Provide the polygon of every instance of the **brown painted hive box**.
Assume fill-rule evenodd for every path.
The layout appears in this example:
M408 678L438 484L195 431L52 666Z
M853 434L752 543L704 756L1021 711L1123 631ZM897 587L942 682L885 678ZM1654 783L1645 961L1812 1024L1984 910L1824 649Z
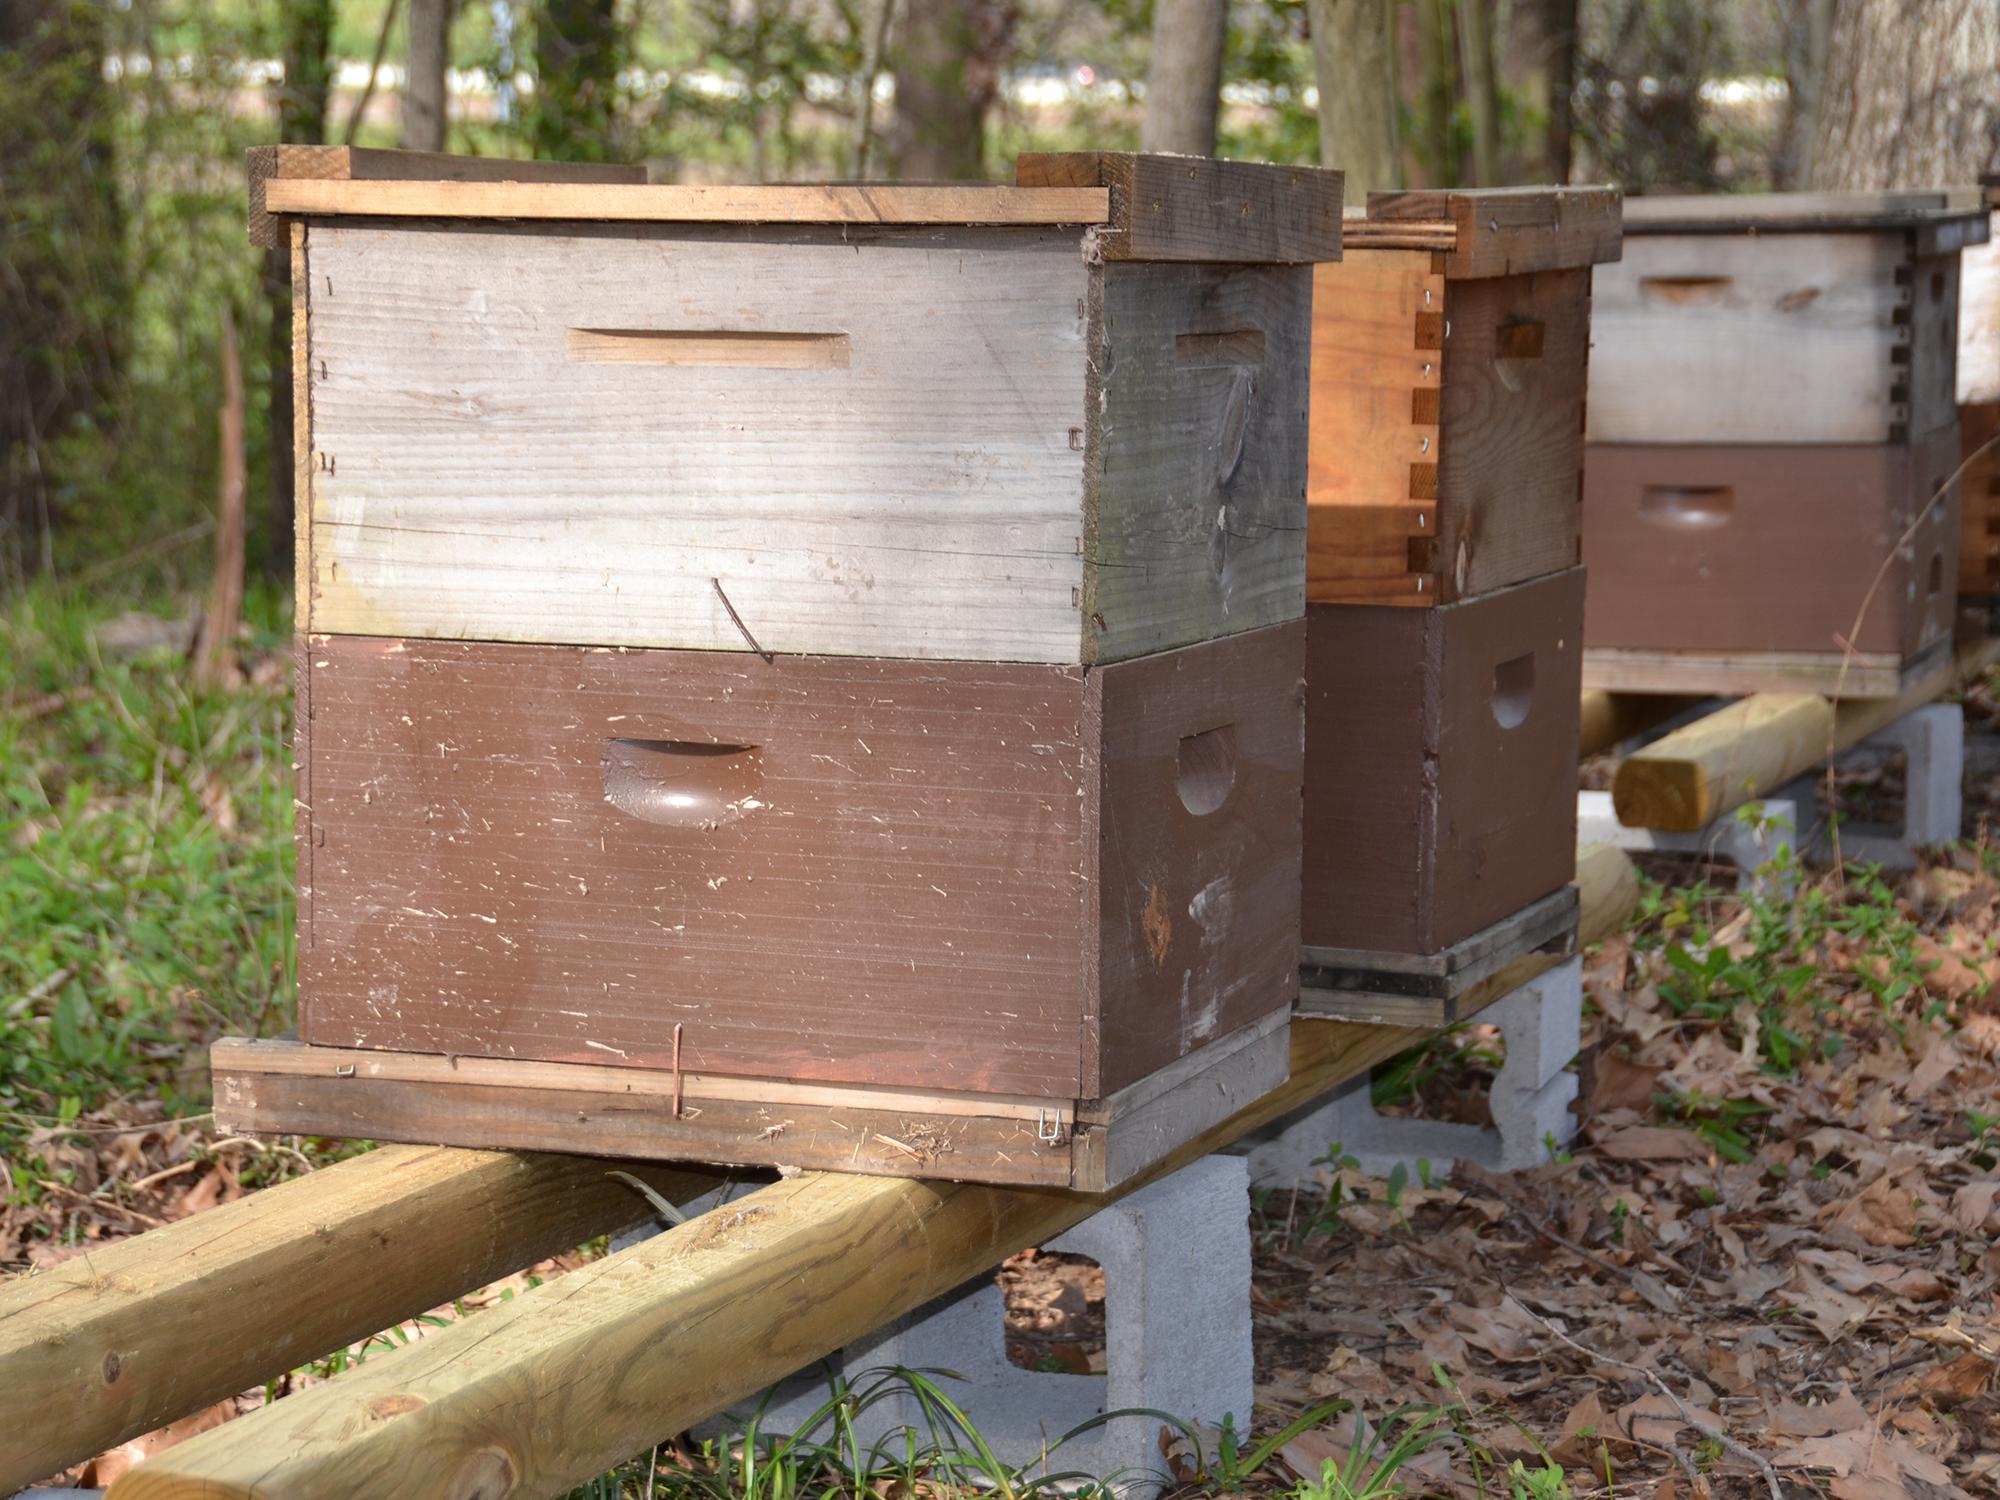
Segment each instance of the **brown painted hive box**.
M1313 603L1432 605L1468 598L1573 566L1577 561L1579 478L1591 312L1591 267L1620 254L1620 195L1615 188L1372 193L1364 216L1348 218L1344 260L1317 267L1314 284L1308 596Z
M1302 910L1302 1012L1439 1025L1453 1020L1452 1001L1485 976L1525 952L1574 942L1575 782L1584 569L1571 570L1431 610L1313 605L1308 612L1306 788Z
M300 1040L218 1046L217 1110L237 1127L1105 1188L1283 1080L1297 949L1306 377L1311 263L1338 249L1339 175L1172 158L1023 158L1021 187L696 189L593 183L269 180L266 207L292 218L300 454Z
M1961 249L1987 239L1987 210L1972 193L1915 192L1630 199L1624 259L1597 281L1585 485L1585 557L1593 580L1586 626L1585 686L1661 692L1838 691L1856 697L1889 696L1949 644L1959 541L1958 486L1938 493L1957 465L1956 369Z

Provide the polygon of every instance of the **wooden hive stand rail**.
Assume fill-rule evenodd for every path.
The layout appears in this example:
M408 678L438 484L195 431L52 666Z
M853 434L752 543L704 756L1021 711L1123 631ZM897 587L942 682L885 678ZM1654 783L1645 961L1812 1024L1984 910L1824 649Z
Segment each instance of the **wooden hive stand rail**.
M1961 644L1955 653L1894 698L1836 700L1811 693L1759 693L1742 699L1660 739L1627 757L1618 767L1613 792L1616 815L1625 826L1675 832L1693 832L1802 775L1947 692L1969 683L2000 657L2000 640L1985 639Z
M561 1251L646 1218L650 1211L640 1195L608 1173L630 1169L672 1200L710 1189L719 1178L700 1171L568 1157L393 1145L247 1196L198 1216L93 1251L0 1287L0 1494L6 1494Z

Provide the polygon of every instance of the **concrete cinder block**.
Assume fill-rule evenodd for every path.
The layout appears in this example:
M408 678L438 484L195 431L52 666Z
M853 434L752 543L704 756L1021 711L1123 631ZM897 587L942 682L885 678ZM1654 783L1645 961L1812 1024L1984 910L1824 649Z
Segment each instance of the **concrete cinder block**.
M1778 899L1789 895L1797 882L1790 876L1767 875L1762 868L1783 851L1803 847L1815 812L1812 797L1798 799L1792 786L1777 796L1730 814L1694 833L1679 833L1627 827L1618 821L1610 792L1579 792L1577 843L1603 843L1631 852L1658 852L1692 854L1733 863L1738 869L1738 889Z
M1839 828L1836 846L1833 829L1819 828L1810 849L1816 857L1831 858L1836 848L1841 860L1899 870L1915 868L1920 849L1954 843L1961 837L1964 737L1963 708L1956 704L1932 704L1916 710L1867 739L1855 750L1881 753L1901 751L1906 757L1905 812L1901 829L1852 823ZM1817 775L1792 782L1784 794L1807 799L1816 798Z
M1153 1416L1116 1418L1047 1452L1065 1434L1108 1411L1145 1407L1167 1412L1198 1426L1219 1426L1225 1414L1247 1431L1253 1399L1247 1170L1241 1158L1211 1155L1103 1209L1044 1248L1093 1258L1104 1269L1106 1290L1106 1376L1047 1374L1021 1370L1005 1359L1003 1295L989 1278L966 1285L847 1348L843 1357L847 1377L858 1383L879 1367L947 1369L965 1378L945 1387L998 1457L1036 1473L1079 1473L1114 1482L1126 1496L1149 1497L1172 1481L1162 1448L1163 1424ZM904 1395L870 1408L856 1424L868 1442L903 1425L923 1426L914 1398Z
M1385 1117L1373 1109L1369 1077L1356 1078L1322 1100L1278 1121L1251 1139L1248 1151L1250 1175L1259 1186L1293 1187L1322 1180L1327 1169L1318 1163L1335 1143L1371 1175L1386 1176L1399 1165L1416 1181L1422 1163L1434 1181L1447 1175L1460 1160L1491 1170L1514 1171L1546 1161L1549 1141L1567 1143L1578 1123L1569 1109L1577 1090L1577 1077L1565 1071L1580 1047L1582 990L1580 957L1570 959L1488 1007L1477 1020L1498 1025L1506 1041L1505 1060L1490 1093L1493 1127Z

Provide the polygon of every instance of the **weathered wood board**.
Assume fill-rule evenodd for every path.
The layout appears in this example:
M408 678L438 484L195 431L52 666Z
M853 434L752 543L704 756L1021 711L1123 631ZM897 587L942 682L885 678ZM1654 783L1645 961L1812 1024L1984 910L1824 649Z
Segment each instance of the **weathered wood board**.
M1071 1099L1101 1097L1290 1002L1295 992L1303 622L1107 668L538 647L331 636L309 641L300 768L300 1036L316 1044L640 1068L681 1067L706 1073Z
M1775 237L1628 233L1622 261L1599 272L1595 281L1587 433L1591 443L1882 443L1908 424L1907 399L1896 401L1899 348L1907 353L1910 255L1902 232L1791 234ZM1951 364L1951 352L1932 349L1923 353Z
M1039 190L1101 188L1109 190L1108 225L1093 238L1092 254L1105 260L1309 263L1341 258L1344 175L1340 170L1209 159L1201 157L1115 152L1023 153L1016 162L1016 185Z
M1430 611L1332 604L1308 609L1307 760L1301 929L1305 946L1422 956L1443 950L1563 887L1574 869L1575 790L1584 571L1573 567L1553 576Z
M1289 1012L1280 1010L1259 1018L1154 1077L1100 1100L1020 1100L994 1096L793 1084L626 1067L504 1060L309 1045L299 1041L222 1040L211 1051L217 1115L232 1132L379 1138L756 1167L775 1166L1105 1191L1284 1082L1289 1062Z
M1058 662L1113 661L1298 617L1304 592L1308 267L1086 264L1075 233L1063 230L564 225L545 228L327 222L307 228L310 582L302 610L314 632L727 650Z
M1576 564L1582 431L1590 334L1592 260L1617 254L1617 192L1594 190L1371 195L1367 227L1377 238L1315 273L1307 595L1313 603L1434 605L1469 598ZM1477 238L1484 247L1471 253L1400 245L1432 222L1418 215L1449 215L1454 246Z
M1959 536L1956 489L1929 505L1958 464L1958 434L1954 424L1916 444L1805 446L1757 445L1592 445L1586 455L1584 554L1592 581L1586 614L1586 682L1598 688L1661 691L1824 690L1848 653L1847 692L1868 696L1894 695L1901 666L1951 635ZM1749 685L1735 668L1753 666L1757 682Z

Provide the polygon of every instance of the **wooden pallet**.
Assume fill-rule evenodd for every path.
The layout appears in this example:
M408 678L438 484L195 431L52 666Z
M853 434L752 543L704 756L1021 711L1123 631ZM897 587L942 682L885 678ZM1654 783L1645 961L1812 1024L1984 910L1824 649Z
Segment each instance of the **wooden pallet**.
M1461 1002L1495 974L1530 954L1556 961L1575 954L1579 897L1578 888L1570 884L1434 955L1414 955L1316 947L1302 949L1299 1015L1380 1024L1439 1028L1459 1022Z

